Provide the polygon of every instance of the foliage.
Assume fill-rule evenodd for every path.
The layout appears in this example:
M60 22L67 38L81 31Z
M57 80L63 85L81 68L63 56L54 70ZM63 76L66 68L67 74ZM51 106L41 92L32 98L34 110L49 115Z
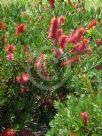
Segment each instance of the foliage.
M56 109L57 107L58 112L54 118L53 121L50 122L51 130L49 130L48 134L45 135L48 136L71 136L72 134L76 136L95 136L101 136L102 134L102 106L101 108L102 100L102 94L98 94L97 96L93 95L89 95L87 96L83 95L79 98L78 96L77 98L73 96L68 96L68 100L64 103L56 102L55 105ZM88 112L89 114L89 123L86 125L84 125L81 115L82 112Z
M49 122L52 118L56 111L53 104L54 100L64 100L69 93L73 94L79 97L85 92L86 94L91 93L96 93L102 89L102 72L100 69L96 69L97 65L101 65L102 58L101 54L102 50L102 46L98 46L96 43L96 39L101 39L101 28L102 30L101 14L100 10L95 12L92 8L90 11L86 11L83 6L80 10L72 7L65 2L65 3L59 0L56 4L54 9L51 8L47 1L26 1L20 0L18 1L13 1L8 4L0 3L0 54L0 118L0 131L4 129L13 129L17 131L21 131L25 128L30 128L34 131L39 130L41 125L45 124L48 126ZM89 47L92 49L92 52L88 54L78 55L80 58L79 63L66 65L64 67L60 67L61 62L67 60L73 59L78 56L69 52L74 48L73 44L68 44L64 50L64 54L61 58L57 60L53 54L52 47L52 40L48 38L50 25L52 17L57 17L64 16L65 18L65 23L61 25L65 35L70 35L75 30L82 26L86 29L89 23L95 18L99 23L94 28L87 31L84 36L88 39L90 39ZM43 74L39 73L39 69L35 66L35 62L39 60L41 54L40 60L44 61ZM62 79L64 79L64 83L63 83L57 87L54 85L61 83ZM59 49L59 45L57 45L55 50ZM53 78L49 80L50 74L51 74ZM74 97L71 96L74 103L75 103ZM90 102L91 105L91 98L88 98ZM7 48L12 45L11 49ZM86 98L82 101L86 101ZM46 73L46 69L48 70ZM29 74L29 76L26 75Z

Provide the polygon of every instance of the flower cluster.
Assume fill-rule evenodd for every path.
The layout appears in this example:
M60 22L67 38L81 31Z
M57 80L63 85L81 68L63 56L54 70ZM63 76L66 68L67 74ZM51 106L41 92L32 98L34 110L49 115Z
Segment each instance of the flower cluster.
M98 23L99 22L95 19L94 19L88 24L87 28L88 30L94 28Z
M19 77L16 77L17 82L20 84L24 84L28 82L30 78L28 74L26 73L21 73L23 74Z
M12 129L7 129L6 131L6 129L2 131L1 134L3 136L15 136L16 134L16 132Z
M47 66L46 57L42 52L35 61L34 63L34 67L39 71L41 75L47 79L49 79L49 74Z
M87 112L82 112L81 115L82 120L85 126L86 125L89 123L89 113Z
M75 44L77 45L71 50L72 55L73 54L83 54L88 52L92 50L91 49L88 45L89 41L90 40L85 38L82 40L82 43Z
M55 0L49 0L49 1L51 8L55 8Z
M1 136L15 136L16 135L16 131L12 129L6 129L1 132ZM27 129L23 129L21 133L22 136L32 136L33 135L31 130Z
M75 56L77 57L74 57L65 61L62 61L61 66L66 65L73 64L71 63L76 63L80 61L80 57L79 56Z
M49 31L49 36L48 36L52 41L52 45L56 45L59 44L59 49L55 51L55 57L59 58L63 55L64 51L64 49L66 45L68 42L68 36L63 33L63 29L59 27L63 24L64 24L65 20L65 17L63 16L59 16L61 17L54 17L51 19L51 23Z
M71 34L70 38L70 42L75 45L80 42L83 38L86 31L85 28L81 27L77 29Z
M90 53L92 50L90 46L88 46L88 45L90 41L90 40L85 37L85 33L86 33L88 29L94 28L97 24L97 20L96 19L92 20L86 28L82 27L80 27L73 32L69 35L64 34L63 29L61 27L62 23L63 25L65 21L65 17L63 16L59 16L61 17L54 17L51 19L51 23L49 31L49 36L47 36L51 39L53 47L51 48L53 48L53 52L55 56L55 57L59 59L64 53L64 50L67 45L71 43L73 45L73 49L71 50L70 51L71 55L72 54L82 55L86 53ZM73 59L63 62L62 61L62 65L74 63L75 62L80 60L78 59L71 58ZM59 48L55 49L55 45L59 45ZM100 41L96 42L99 44L100 44ZM80 58L76 56L74 56L77 58ZM72 61L73 60L75 61Z
M17 47L13 44L7 44L5 48L5 52L7 53L6 58L8 61L13 61L14 59L14 55L16 48ZM15 36L17 36L21 33L24 33L26 29L26 25L24 24L18 24L16 28ZM1 22L0 23L0 30L2 30L6 28L7 26L5 23ZM2 39L2 44L4 45L5 44L7 40L7 36L5 34ZM28 51L26 46L24 46L24 51L27 52Z
M51 24L49 32L49 36L48 37L53 40L55 40L57 38L56 33L57 29L58 31L59 26L59 22L58 18L53 17L51 20Z
M15 36L16 35L17 37L20 33L24 33L26 29L26 25L24 24L18 24L16 28Z
M28 90L24 85L30 80L30 78L29 74L25 73L22 73L22 75L18 77L16 77L16 80L20 85L21 86L20 93L23 94L29 91Z

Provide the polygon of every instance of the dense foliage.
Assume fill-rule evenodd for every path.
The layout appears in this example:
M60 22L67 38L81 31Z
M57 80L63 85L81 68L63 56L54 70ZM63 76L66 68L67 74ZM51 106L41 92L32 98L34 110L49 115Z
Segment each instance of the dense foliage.
M37 131L47 131L43 129L49 127L49 123L58 110L54 108L54 101L61 101L56 104L59 110L54 120L51 125L52 129L48 134L53 136L58 134L62 136L74 133L79 136L83 133L91 135L96 133L101 136L101 125L102 114L96 111L101 111L100 104L96 103L101 101L102 79L102 13L100 9L101 8L86 10L85 2L75 3L70 1L66 2L59 0L55 3L53 0L47 1L26 1L21 0L8 3L0 2L0 130L3 136L13 136L18 133L23 135L27 134L27 136L32 135L31 133ZM86 112L87 116L89 116L88 126L84 126L80 116L81 112ZM67 104L61 104L65 99ZM70 99L67 99L67 95L70 95ZM67 117L71 119L67 121ZM97 117L97 121L93 119ZM76 108L72 108L75 106L76 104Z
M98 94L97 96L93 95L92 96L90 95L87 96L83 95L79 98L79 97L68 96L68 100L63 104L57 101L55 105L58 110L58 114L55 116L53 121L51 121L50 125L52 128L48 133L46 136L87 136L101 136L102 134L102 105L101 107L102 99L102 94Z

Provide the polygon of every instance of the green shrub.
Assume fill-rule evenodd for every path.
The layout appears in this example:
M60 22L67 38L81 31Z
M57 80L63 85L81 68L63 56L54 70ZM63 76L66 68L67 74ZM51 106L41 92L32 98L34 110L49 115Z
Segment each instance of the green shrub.
M48 134L45 135L48 136L71 136L72 134L76 136L97 136L95 135L100 136L102 135L102 94L98 94L97 96L93 96L89 95L87 96L83 95L79 98L77 98L73 96L68 96L68 98L66 102L62 104L63 103L57 102L55 103L55 107L56 107L58 112L52 121L50 122L51 130L49 130ZM88 116L84 118L87 120L88 118L88 121L85 125L81 116L81 114L84 112L88 112Z
M55 110L53 106L53 101L61 99L62 101L66 96L67 94L72 93L79 96L87 90L92 93L102 89L101 80L102 82L101 70L96 70L96 66L101 64L102 59L101 56L102 48L101 46L97 47L96 40L101 38L101 16L99 11L96 15L94 10L88 12L82 9L82 12L78 12L75 8L71 7L66 3L60 3L56 2L56 6L55 9L51 9L48 4L41 3L38 5L33 5L33 2L20 0L10 4L0 4L0 23L4 22L5 29L1 30L0 31L0 86L0 130L12 128L18 132L26 127L34 129L32 131L38 130L40 126L44 124L48 125L49 121L55 113ZM65 54L57 62L51 50L52 44L51 40L48 37L49 30L52 17L60 17L61 15L66 17L65 24L61 26L61 27L66 35L70 35L71 31L72 31L80 27L80 25L86 28L86 27L92 19L96 19L99 23L96 28L88 31L84 36L90 40L89 48L92 48L93 52L89 54L79 55L80 59L80 62L75 64L69 65L64 67L60 67L62 60L74 58L77 56L69 53L74 47L70 44L66 45ZM40 76L36 69L34 65L36 59L41 53L45 54L48 66L48 70L53 76L52 80L46 80ZM26 25L26 29L23 34L18 35L15 36L16 27L18 27L18 24L22 24ZM16 49L17 50L13 51L14 58L13 60L13 56L7 56L7 44L15 45ZM27 83L22 85L17 79L21 80L22 73L29 73L31 80L26 76ZM64 79L64 83L61 84L62 79ZM59 85L58 87L54 86L58 83ZM58 49L59 45L55 47ZM33 77L34 83L32 80Z

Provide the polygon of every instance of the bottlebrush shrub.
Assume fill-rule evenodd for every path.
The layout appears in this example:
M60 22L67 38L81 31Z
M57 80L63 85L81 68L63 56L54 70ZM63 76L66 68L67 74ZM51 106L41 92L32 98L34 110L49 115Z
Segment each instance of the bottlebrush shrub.
M101 62L102 58L101 56L102 50L101 41L96 42L101 39L101 25L100 16L85 11L83 12L77 13L76 10L64 3L60 3L56 2L55 8L50 8L49 5L50 4L42 6L40 4L38 9L34 8L30 4L26 4L18 2L17 3L2 7L4 5L0 5L0 18L1 16L0 23L0 127L0 131L7 132L8 130L21 131L28 129L30 127L34 130L44 124L48 124L48 123L55 111L53 104L53 101L59 99L63 101L68 93L73 93L79 96L86 90L93 92L102 89ZM96 19L99 23L93 23L92 19ZM56 86L51 87L57 83L60 83L56 90ZM88 29L89 21L92 28ZM32 77L37 82L32 82ZM61 83L62 79L64 79L64 83Z
M50 123L51 128L47 134L45 135L48 136L73 136L92 135L96 135L101 136L102 134L102 93L98 94L96 95L98 96L92 95L87 95L89 96L82 95L79 99L79 97L77 98L73 96L68 96L68 98L66 102L62 104L61 102L57 102L55 103L55 107L56 107L58 112L54 118Z

